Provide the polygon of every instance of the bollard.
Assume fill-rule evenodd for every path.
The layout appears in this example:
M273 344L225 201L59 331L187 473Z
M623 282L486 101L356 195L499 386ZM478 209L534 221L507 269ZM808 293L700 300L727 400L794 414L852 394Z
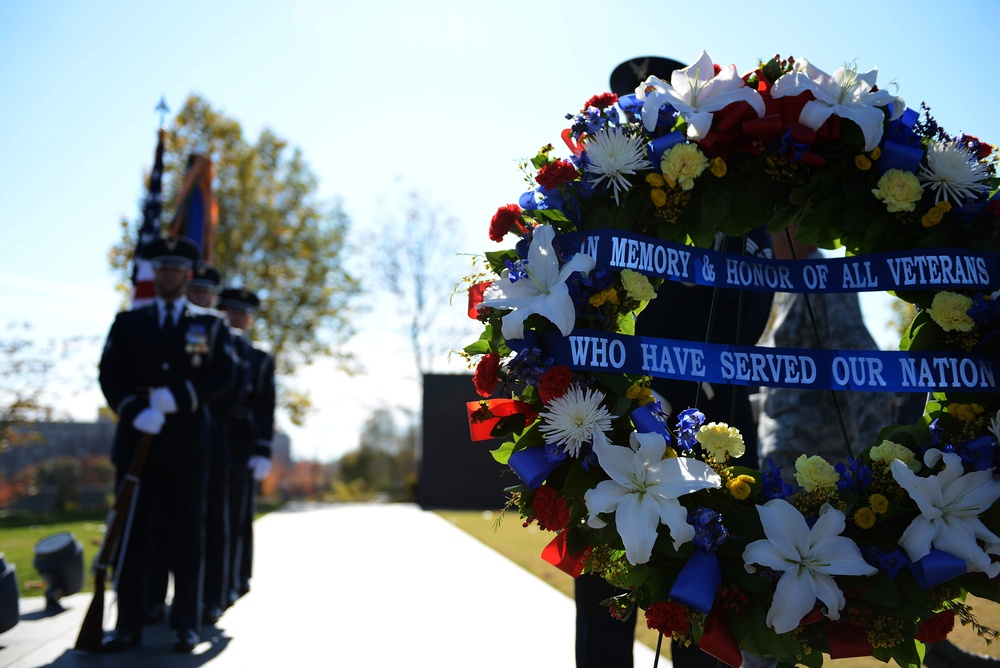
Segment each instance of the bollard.
M20 617L19 606L19 592L16 575L16 569L13 564L7 564L1 551L0 554L0 634L14 627L18 622Z

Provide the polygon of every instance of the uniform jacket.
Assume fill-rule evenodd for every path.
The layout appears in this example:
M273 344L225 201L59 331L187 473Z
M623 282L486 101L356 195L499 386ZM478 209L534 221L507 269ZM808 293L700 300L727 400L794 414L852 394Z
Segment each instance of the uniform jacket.
M238 334L236 344L244 369L242 375L245 383L241 407L234 411L230 420L230 430L234 461L238 465L247 461L252 454L270 457L274 426L274 415L276 399L275 368L275 359L272 355L250 341L244 336Z
M235 379L235 367L229 334L224 320L211 311L186 303L172 334L168 336L160 328L157 304L117 314L110 329L100 362L99 380L104 397L119 419L112 450L112 462L119 467L127 467L141 435L132 425L134 419L148 404L149 389L164 386L171 391L178 408L177 413L168 416L160 434L156 435L146 466L151 467L181 467L206 466L209 452L209 404L229 390Z
M733 345L755 345L766 329L773 297L772 293L684 284L666 280L636 321L636 334L672 339ZM756 428L749 399L749 389L743 386L700 383L688 380L654 378L651 388L668 402L674 417L682 410L696 405L706 415L707 421L726 422L742 431L748 454L737 463L752 467L756 465ZM771 256L770 237L762 227L748 233L745 251L740 237L717 237L715 249L725 252L765 257Z

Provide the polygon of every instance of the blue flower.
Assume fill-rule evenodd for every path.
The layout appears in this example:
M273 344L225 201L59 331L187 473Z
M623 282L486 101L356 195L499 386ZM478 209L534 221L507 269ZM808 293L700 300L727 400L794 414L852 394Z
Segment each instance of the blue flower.
M687 522L694 527L695 533L692 543L706 553L710 553L723 544L729 536L729 532L723 524L722 515L716 511L705 507L698 507L687 515Z
M859 459L849 458L847 465L840 463L836 464L834 468L839 473L841 478L838 482L837 485L840 490L852 491L859 496L863 496L867 494L868 486L872 483L873 471Z
M939 442L940 435L943 430L939 424L939 419L937 418L930 423L928 427L931 437L931 446L937 446Z
M564 460L566 458L566 454L563 448L557 443L545 443L545 456L547 461L552 462L556 462Z
M997 443L992 435L987 434L976 438L960 446L959 453L962 459L963 463L970 465L974 471L981 471L993 468L994 464L994 451Z
M554 360L550 357L542 359L540 348L528 347L518 353L515 358L506 363L506 369L508 376L512 379L536 385L544 373L552 367Z
M762 488L761 493L764 501L768 501L774 499L783 499L791 496L794 492L793 488L788 484L784 482L781 476L781 468L776 466L773 459L769 458L765 466L761 469L762 475Z
M910 563L905 553L898 549L895 549L891 552L885 553L881 553L878 559L878 566L887 573L890 578L894 578L902 568L907 567Z
M676 428L678 445L684 450L691 450L697 443L695 433L705 422L705 415L695 408L689 408L682 411L678 414L678 420Z
M973 320L977 324L981 326L990 324L1000 319L1000 299L985 299L982 294L977 293L972 298L973 302L972 307L968 310L968 314Z

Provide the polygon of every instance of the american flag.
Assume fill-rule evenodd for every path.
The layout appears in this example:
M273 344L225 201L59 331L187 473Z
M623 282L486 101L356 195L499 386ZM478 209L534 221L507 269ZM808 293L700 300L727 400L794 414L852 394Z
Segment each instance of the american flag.
M160 128L153 169L149 179L148 191L143 208L143 219L134 253L132 280L131 308L135 309L153 302L155 295L154 276L152 264L148 257L148 250L153 241L160 237L160 223L162 208L161 196L165 131Z

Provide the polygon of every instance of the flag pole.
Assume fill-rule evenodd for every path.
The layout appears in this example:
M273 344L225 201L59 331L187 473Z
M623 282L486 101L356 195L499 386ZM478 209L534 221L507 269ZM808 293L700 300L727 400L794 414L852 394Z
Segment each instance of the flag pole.
M166 115L170 110L165 101L165 96L161 95L161 99L158 104L154 111L160 112L160 127L161 131L164 128Z

